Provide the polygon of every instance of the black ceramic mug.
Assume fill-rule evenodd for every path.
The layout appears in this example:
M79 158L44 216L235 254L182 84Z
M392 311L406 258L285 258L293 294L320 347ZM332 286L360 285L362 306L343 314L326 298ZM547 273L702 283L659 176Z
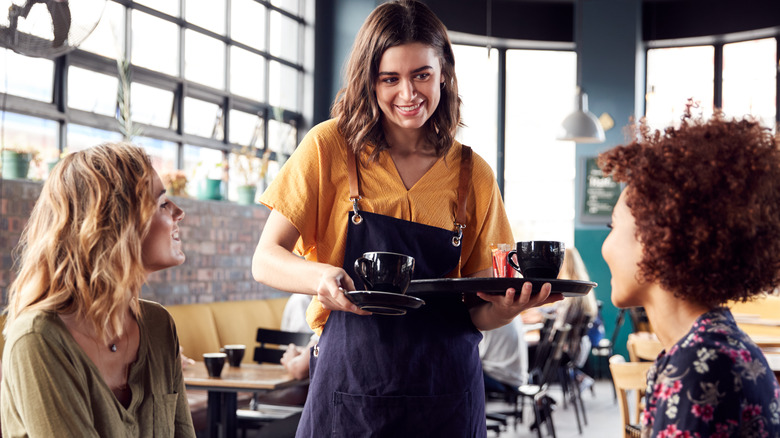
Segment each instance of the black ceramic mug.
M235 344L229 344L231 345L226 345L219 351L226 353L228 362L231 367L240 367L241 362L244 356L246 347L245 345Z
M508 253L507 258L509 264L526 278L556 279L563 262L565 253L565 246L563 242L555 241L522 241L516 243L516 250L512 250ZM516 255L517 263L513 259L512 255Z
M203 356L204 362L208 372L209 376L217 378L220 377L227 357L226 353L204 353Z
M389 252L366 252L355 261L354 268L355 272L362 280L367 290L389 292L401 294L405 293L411 281L414 269L415 261L413 257L407 255Z

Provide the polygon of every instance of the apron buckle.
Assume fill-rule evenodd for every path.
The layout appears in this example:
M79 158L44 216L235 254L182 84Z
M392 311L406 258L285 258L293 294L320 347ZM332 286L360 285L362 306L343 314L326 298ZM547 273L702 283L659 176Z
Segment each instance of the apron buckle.
M359 196L357 197L352 197L350 198L353 205L353 210L354 214L351 219L352 223L356 225L358 225L362 222L362 218L360 215L358 205L358 200L363 199Z
M457 247L461 245L463 233L463 229L466 228L466 225L458 223L456 220L454 223L455 228L453 237L451 242L453 246Z

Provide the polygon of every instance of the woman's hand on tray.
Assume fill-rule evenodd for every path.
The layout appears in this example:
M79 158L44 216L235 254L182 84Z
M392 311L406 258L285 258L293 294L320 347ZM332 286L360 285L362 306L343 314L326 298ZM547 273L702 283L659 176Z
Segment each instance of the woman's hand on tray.
M490 330L507 324L524 310L563 299L562 294L551 294L552 287L550 283L545 283L538 294L532 294L533 284L526 281L518 292L515 288L508 288L505 294L501 295L477 292L477 296L488 303L472 309L472 320L477 328L481 330Z

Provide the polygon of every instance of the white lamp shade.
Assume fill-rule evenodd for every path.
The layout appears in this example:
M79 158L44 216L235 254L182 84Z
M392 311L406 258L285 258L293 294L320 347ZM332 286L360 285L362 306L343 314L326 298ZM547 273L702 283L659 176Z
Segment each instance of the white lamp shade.
M605 141L605 134L601 124L594 114L588 111L587 100L587 94L583 92L579 92L577 98L578 108L564 119L561 125L561 132L557 138L559 140L572 141L579 143L600 143Z

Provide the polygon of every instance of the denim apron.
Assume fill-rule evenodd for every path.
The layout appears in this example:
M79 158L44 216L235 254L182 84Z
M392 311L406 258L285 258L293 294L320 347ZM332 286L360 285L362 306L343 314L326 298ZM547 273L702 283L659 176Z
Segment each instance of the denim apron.
M452 297L425 298L426 305L403 316L374 315L362 316L340 311L331 312L311 359L309 394L296 436L301 437L485 437L484 387L477 345L482 337L471 321L470 315L459 294L455 293ZM362 284L353 269L354 259L369 251L391 251L410 255L415 258L414 278L442 278L458 267L463 225L466 219L466 205L471 176L471 149L465 146L461 157L460 178L454 231L358 210L359 188L354 154L348 153L351 198L354 209L349 214L348 232L343 267L358 285Z

